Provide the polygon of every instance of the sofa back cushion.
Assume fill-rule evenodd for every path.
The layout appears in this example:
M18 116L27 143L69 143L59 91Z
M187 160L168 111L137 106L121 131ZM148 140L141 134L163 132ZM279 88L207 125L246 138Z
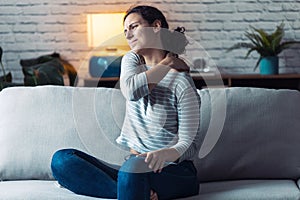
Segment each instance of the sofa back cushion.
M14 87L3 90L0 95L0 180L25 179L53 179L50 168L51 158L54 152L62 148L77 148L109 163L120 165L129 151L119 146L115 141L120 132L125 113L125 100L119 90L107 88L80 88L56 86L39 86L37 87ZM231 180L235 179L280 178L299 178L300 172L300 147L299 143L300 139L300 92L292 90L276 90L253 88L226 88L224 89L210 89L198 90L201 100L201 110L200 133L204 141L195 161L200 181Z
M300 92L293 90L279 90L255 88L227 88L225 89L207 89L199 91L202 103L201 108L201 135L205 135L205 138L195 163L198 170L198 174L200 181L208 181L238 179L261 179L290 178L297 179L300 175L300 104Z
M119 135L125 111L125 101L121 93L116 89L94 88L80 88L56 86L40 86L36 87L17 87L7 88L0 93L0 180L27 179L53 179L50 167L51 157L56 150L63 148L76 148L91 154L105 161L118 165L123 161L124 156L129 154L114 142L115 138Z

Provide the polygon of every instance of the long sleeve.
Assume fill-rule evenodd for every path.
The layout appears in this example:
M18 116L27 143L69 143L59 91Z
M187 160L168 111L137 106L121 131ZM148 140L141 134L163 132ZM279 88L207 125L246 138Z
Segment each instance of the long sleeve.
M188 160L192 160L197 153L200 144L199 139L200 98L195 87L192 79L187 73L179 72L170 72L149 92L147 85L147 79L145 72L147 69L134 54L125 56L123 66L123 71L121 74L121 89L127 101L126 106L126 113L122 129L120 136L116 140L117 143L135 150L138 152L143 153L165 148L173 148L177 150L180 155L179 161Z
M183 91L179 99L178 108L178 140L177 144L172 147L177 150L181 156L179 161L185 160L192 159L195 154L196 154L200 147L201 142L199 141L200 137L199 138L200 118L200 98L194 88L191 87Z
M130 52L123 56L121 64L120 89L121 88L122 93L126 99L132 101L136 101L145 96L149 94L148 84L146 74L145 75L146 68L137 54L131 51L132 52Z

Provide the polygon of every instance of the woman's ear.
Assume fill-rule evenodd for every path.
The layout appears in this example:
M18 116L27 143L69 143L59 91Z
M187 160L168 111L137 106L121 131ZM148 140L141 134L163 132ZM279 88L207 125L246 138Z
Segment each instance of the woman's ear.
M154 32L156 33L160 31L161 27L162 24L160 20L155 20L152 24Z

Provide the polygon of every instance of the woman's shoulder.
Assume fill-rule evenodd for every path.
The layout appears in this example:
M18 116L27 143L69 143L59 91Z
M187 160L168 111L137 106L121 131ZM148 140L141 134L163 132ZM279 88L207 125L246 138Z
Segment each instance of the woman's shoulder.
M123 56L122 61L123 62L133 62L137 63L142 64L142 62L143 62L141 57L135 52L132 50L128 52Z
M129 51L122 57L125 58L123 57L128 58L133 57L138 58L138 54L136 53L132 50L130 51Z
M193 80L189 73L190 72L179 72L175 70L174 70L169 72L170 78L175 79L178 84L180 84L180 83L184 85L186 85L187 81L188 83L193 82Z

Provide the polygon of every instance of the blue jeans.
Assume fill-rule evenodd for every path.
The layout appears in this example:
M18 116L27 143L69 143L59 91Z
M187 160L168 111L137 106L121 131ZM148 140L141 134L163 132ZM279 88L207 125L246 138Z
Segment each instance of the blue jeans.
M195 167L191 161L184 161L177 164L172 164L165 167L161 173L155 173L148 168L142 157L130 156L119 169L112 166L87 154L75 149L64 149L56 152L53 156L51 164L52 173L56 180L64 187L78 194L96 197L107 198L112 198L122 200L150 200L150 189L156 192L159 199L171 199L190 196L198 194L199 189L199 185L196 174L197 174Z

